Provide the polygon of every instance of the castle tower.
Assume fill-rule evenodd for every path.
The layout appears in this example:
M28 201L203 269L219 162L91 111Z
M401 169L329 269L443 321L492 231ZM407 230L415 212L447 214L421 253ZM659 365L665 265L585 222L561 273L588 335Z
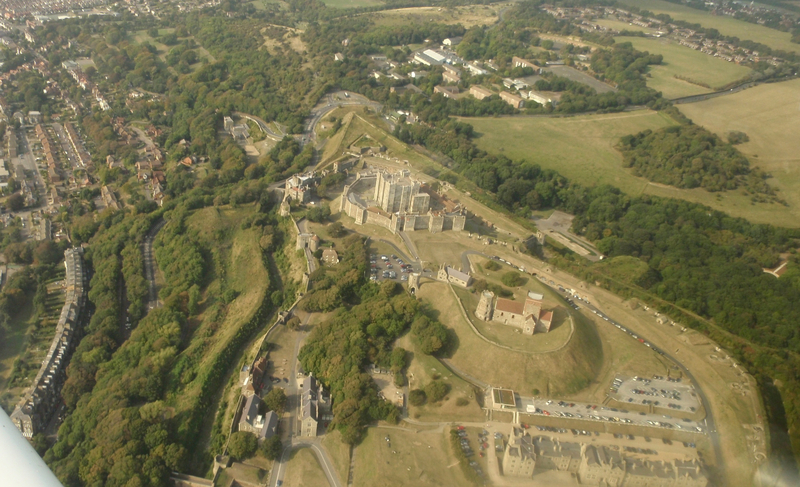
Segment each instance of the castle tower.
M478 304L475 313L478 318L484 321L489 321L492 319L493 309L493 302L494 294L490 291L484 290L482 293Z
M419 281L420 279L420 273L413 273L409 276L408 285L408 289L411 295L416 295L420 285Z
M534 319L538 320L540 316L543 298L543 295L531 292L528 292L524 305L523 316L526 317L533 315Z

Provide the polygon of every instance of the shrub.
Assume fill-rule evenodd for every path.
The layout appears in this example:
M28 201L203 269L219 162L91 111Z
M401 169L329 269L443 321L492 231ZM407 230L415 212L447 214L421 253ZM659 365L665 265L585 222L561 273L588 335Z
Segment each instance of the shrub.
M484 265L484 268L491 271L496 271L500 269L501 268L500 264L493 260L487 260Z
M527 280L517 272L513 271L510 271L503 274L501 280L503 284L509 287L517 287L523 285Z
M469 404L470 400L464 397L458 397L456 401L456 405L460 407L466 406Z
M413 406L421 406L426 403L427 397L426 392L420 389L415 389L410 391L409 396L409 403Z
M438 380L434 380L425 387L425 393L428 399L432 402L436 402L440 401L445 398L451 387L447 383Z

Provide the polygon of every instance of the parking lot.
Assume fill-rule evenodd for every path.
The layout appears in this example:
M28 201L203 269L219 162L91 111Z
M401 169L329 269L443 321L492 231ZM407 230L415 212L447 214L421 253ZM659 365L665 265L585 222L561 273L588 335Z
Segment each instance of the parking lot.
M652 428L673 429L695 433L705 433L705 424L693 420L676 418L666 415L633 411L605 406L600 404L584 403L551 399L545 399L517 396L517 409L527 414L592 422L625 424ZM644 382L634 382L642 384Z
M655 377L651 379L642 377L631 378L622 376L617 376L612 384L611 392L616 394L621 402L649 405L681 411L695 412L700 405L693 386L678 379Z
M401 258L394 254L370 254L370 280L375 281L392 280L398 282L406 282L410 273L420 271L418 264L406 262Z

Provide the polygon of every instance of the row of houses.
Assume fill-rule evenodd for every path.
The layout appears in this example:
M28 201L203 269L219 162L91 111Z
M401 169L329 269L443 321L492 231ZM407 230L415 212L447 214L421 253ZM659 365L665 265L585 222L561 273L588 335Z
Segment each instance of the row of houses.
M45 428L54 413L62 403L61 398L61 388L66 378L66 369L73 351L79 341L88 285L88 276L84 266L82 247L67 249L64 254L66 274L64 282L65 300L56 328L56 332L46 355L30 389L25 394L11 415L12 421L25 437L30 439Z
M576 476L581 485L592 485L610 487L642 486L653 487L706 487L709 483L707 477L699 461L695 459L689 460L653 461L623 454L617 449L605 446L590 445L574 442L564 442L545 436L533 437L523 430L513 427L502 460L503 474L507 476L531 478L536 471L553 470L571 473Z

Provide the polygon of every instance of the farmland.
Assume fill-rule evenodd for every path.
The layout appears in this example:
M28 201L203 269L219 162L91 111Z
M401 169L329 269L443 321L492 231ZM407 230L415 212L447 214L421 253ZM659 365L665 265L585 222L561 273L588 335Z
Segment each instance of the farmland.
M662 65L652 66L648 74L651 76L647 81L648 86L663 93L664 97L669 99L704 93L708 92L745 77L752 72L749 68L725 61L678 44L673 40L664 38L616 37L617 43L630 42L638 50L663 55L664 59ZM707 88L695 83L706 84ZM680 76L686 79L678 79L674 76Z
M674 19L700 24L704 27L717 29L721 34L728 36L735 36L741 39L751 40L767 45L773 49L795 52L800 52L800 44L790 43L791 34L768 28L761 25L749 23L726 16L714 16L707 12L660 0L622 0L622 4L634 5L640 8L649 10L656 14L665 13L669 15Z
M462 24L466 29L474 26L491 25L497 22L497 12L508 6L508 3L490 5L471 5L445 9L437 7L424 7L404 8L384 11L371 15L378 25L419 24L433 22L448 24ZM331 0L325 2L330 5L334 2L346 2L359 0Z
M800 123L800 113L797 106L797 94L800 90L800 79L787 82L761 85L735 94L715 98L698 103L679 105L680 110L692 120L724 138L729 131L741 131L747 134L750 140L737 146L751 161L771 175L770 184L780 190L779 195L789 203L789 208L784 210L785 218L774 220L777 225L796 226L800 213L800 143L795 129ZM787 104L787 100L795 101Z
M622 167L621 156L614 147L620 137L647 129L655 130L675 123L668 116L649 111L636 111L621 114L593 115L562 118L534 117L510 117L490 119L464 118L459 119L473 125L479 136L475 141L480 148L495 154L503 154L514 160L524 160L558 172L575 181L585 185L606 184L613 185L632 195L649 194L657 196L677 198L707 205L720 211L758 223L768 223L795 227L800 225L795 214L782 205L775 203L770 204L752 203L749 196L737 191L710 193L700 188L685 190L649 182L645 179L636 177ZM759 159L754 159L754 165L760 165ZM779 195L788 199L786 194Z

